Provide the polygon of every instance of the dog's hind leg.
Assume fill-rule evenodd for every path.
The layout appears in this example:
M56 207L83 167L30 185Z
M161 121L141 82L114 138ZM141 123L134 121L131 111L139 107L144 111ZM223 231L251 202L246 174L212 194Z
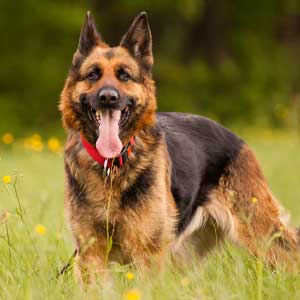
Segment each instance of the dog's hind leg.
M194 261L190 258L193 256L196 258L201 258L217 247L222 246L224 239L224 231L212 216L210 216L208 211L205 207L201 206L197 208L197 209L191 221L187 227L179 236L175 241L171 248L172 252L172 257L177 265L185 265L189 261Z
M246 146L244 146L235 160L231 162L227 169L226 175L221 178L218 187L210 192L208 203L204 206L208 213L224 231L228 233L229 238L235 242L245 247L253 254L257 256L262 257L272 266L283 264L290 269L295 266L299 259L296 231L288 227L287 222L284 218L279 205L271 193L256 159L251 150Z
M192 238L192 242L196 244L197 246L197 253L201 256L199 257L203 257L212 250L222 245L224 240L224 233L223 231L212 218L209 218L203 227L193 234Z

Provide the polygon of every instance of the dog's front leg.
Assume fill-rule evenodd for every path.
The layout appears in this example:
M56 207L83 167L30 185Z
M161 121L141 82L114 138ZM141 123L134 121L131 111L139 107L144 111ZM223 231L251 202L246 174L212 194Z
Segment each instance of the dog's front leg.
M108 280L109 276L106 259L106 251L107 245L105 237L100 236L96 236L96 234L87 234L87 235L76 238L77 242L77 255L75 259L75 273L82 287L93 284Z

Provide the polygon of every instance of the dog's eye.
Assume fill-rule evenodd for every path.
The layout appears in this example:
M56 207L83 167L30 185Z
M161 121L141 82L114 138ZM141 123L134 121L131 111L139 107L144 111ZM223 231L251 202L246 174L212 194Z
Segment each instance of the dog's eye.
M122 69L120 69L119 71L118 69L117 75L119 80L122 81L126 82L127 81L131 79L130 75L128 73Z
M92 71L87 75L87 79L90 81L97 81L100 77L101 76L100 71L99 69L96 69Z

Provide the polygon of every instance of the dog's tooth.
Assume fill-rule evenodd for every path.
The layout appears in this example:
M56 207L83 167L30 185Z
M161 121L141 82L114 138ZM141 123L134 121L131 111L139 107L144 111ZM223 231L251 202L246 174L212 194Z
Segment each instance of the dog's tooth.
M97 109L96 114L97 119L100 119L100 111L98 110Z

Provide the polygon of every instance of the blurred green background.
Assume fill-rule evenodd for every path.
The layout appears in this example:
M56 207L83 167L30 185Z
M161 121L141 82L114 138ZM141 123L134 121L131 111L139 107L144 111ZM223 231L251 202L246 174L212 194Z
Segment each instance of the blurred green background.
M97 1L45 0L41 1L29 0L16 1L0 0L0 34L1 38L0 57L0 94L1 112L0 133L10 132L20 135L38 130L48 132L61 132L60 115L57 109L58 99L70 66L86 11L91 10L104 39L112 45L116 45L129 26L133 18L142 10L147 10L153 35L155 60L154 77L157 81L159 110L192 112L208 116L230 127L272 127L299 128L300 85L300 0L263 0L259 1L247 0L155 0L151 1L133 0Z

